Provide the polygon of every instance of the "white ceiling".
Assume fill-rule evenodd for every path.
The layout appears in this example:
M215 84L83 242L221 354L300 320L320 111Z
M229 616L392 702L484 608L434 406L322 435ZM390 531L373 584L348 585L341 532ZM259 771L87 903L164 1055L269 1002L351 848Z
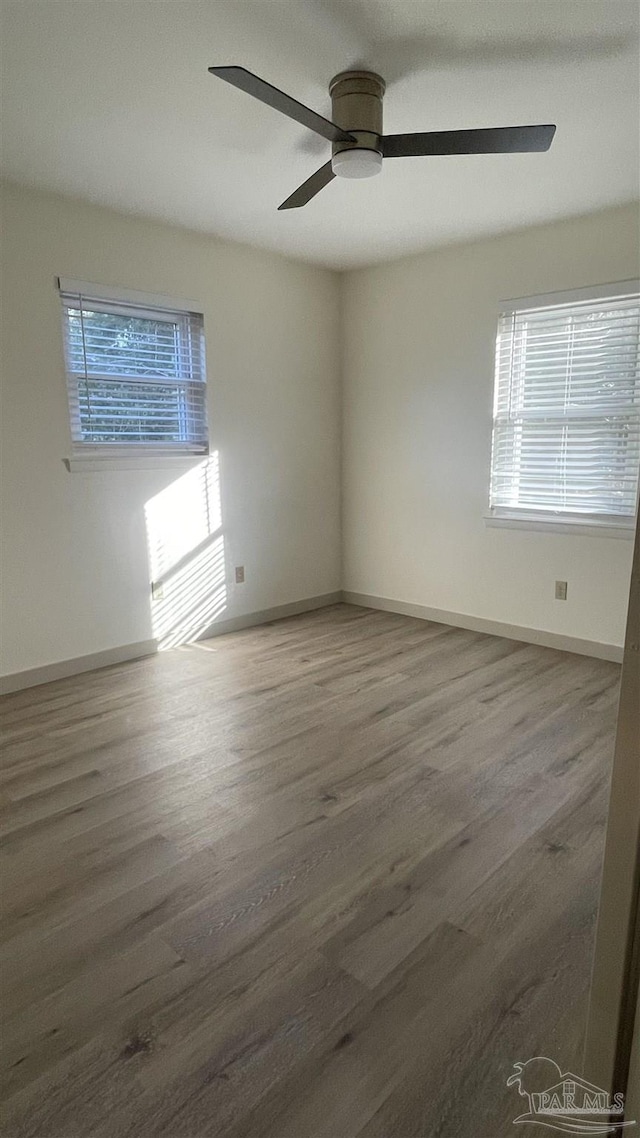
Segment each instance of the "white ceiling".
M639 196L639 6L632 0L204 0L4 0L3 173L10 178L279 251L302 259L342 269L625 202ZM384 124L387 133L556 121L559 129L549 154L426 158L386 161L381 176L362 183L336 180L305 208L278 213L277 205L329 157L329 143L207 73L211 64L241 64L328 116L331 112L327 88L331 75L354 64L378 71L388 80Z

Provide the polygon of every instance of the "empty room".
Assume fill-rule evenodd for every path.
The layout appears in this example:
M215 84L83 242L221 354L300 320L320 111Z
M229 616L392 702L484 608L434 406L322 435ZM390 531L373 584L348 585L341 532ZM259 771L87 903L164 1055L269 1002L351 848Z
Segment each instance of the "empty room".
M507 1138L512 1134L618 1134L640 1125L640 555L636 530L640 457L640 7L622 0L2 0L2 576L0 830L0 1132L4 1138Z

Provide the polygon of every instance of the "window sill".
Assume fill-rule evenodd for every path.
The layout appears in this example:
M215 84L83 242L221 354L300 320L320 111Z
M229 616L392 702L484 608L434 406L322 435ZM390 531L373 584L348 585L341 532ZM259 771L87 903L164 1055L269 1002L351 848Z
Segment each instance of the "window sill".
M73 455L62 460L69 472L139 471L155 469L185 469L206 459L208 454L195 452L167 453L139 452L135 454L104 454Z
M633 540L635 531L635 524L632 519L628 523L603 521L592 519L579 520L574 517L570 518L550 515L519 515L515 514L484 514L484 520L487 527L524 530L551 533L574 534L582 536L602 537Z

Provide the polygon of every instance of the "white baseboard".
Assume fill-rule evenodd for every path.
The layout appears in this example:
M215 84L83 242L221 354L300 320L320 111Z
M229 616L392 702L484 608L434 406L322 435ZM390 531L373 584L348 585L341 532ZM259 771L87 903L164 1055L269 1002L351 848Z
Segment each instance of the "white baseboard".
M623 648L618 646L473 616L351 591L336 591L216 622L205 631L199 639L207 639L322 608L341 602L400 614L498 636L616 662L622 662ZM6 694L120 663L134 660L157 653L157 643L154 639L104 650L80 657L44 665L0 677L0 694Z
M16 673L0 676L0 694L6 694L116 664L141 658L157 653L157 640L149 640L105 650L80 657L44 665ZM200 636L200 640L259 625L341 602L343 593L338 591L304 599L243 615L214 623Z
M619 646L503 622L396 600L349 591L342 591L343 602L369 608L392 612L417 618L552 648L620 663L623 658L623 648Z
M215 622L199 636L197 640L203 640L257 626L277 620L336 604L342 602L342 591L336 591L331 593L303 599L267 609L246 614Z
M19 672L0 676L0 694L6 694L112 665L134 660L153 654L157 651L157 641L153 639L108 649L78 657L44 665Z

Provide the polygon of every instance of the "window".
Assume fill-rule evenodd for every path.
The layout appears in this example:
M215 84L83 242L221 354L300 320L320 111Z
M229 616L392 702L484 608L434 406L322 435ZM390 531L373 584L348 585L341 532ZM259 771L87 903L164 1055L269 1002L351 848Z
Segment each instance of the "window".
M155 297L60 281L64 328L65 352L72 437L76 454L186 453L205 453L207 449L206 399L203 316Z
M493 517L581 522L589 524L631 525L635 514L640 453L640 299L636 282L511 304L500 314L497 341L490 499Z

